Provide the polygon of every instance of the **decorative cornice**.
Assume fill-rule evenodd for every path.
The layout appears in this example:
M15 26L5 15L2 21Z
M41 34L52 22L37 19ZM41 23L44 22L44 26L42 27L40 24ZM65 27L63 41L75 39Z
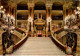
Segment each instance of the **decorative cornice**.
M28 3L28 7L34 7L34 3Z
M46 7L52 7L52 4L46 4Z

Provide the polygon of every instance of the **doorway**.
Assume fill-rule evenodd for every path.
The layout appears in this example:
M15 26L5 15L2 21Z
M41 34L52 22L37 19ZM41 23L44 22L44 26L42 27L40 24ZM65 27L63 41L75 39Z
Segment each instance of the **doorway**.
M42 37L42 34L38 34L38 37Z

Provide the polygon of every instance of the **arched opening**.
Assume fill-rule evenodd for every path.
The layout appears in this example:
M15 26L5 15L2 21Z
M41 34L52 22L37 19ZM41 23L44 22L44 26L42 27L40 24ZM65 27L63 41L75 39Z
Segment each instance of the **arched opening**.
M52 13L52 20L63 20L63 11L53 10Z
M22 2L20 2L17 6L17 10L28 10L28 6L26 2L24 1Z
M37 2L35 5L34 10L46 10L45 3L41 2Z
M63 20L63 5L62 2L54 2L52 6L52 20L57 20L57 21L55 22L55 24L59 24L59 23L56 23L56 22L58 22ZM59 20L59 21L58 20Z
M54 2L52 6L52 10L63 10L63 5L59 2Z
M22 1L18 3L17 6L17 26L20 27L26 28L27 22L26 22L28 18L28 6L26 1Z
M44 2L39 2L35 3L34 11L35 9L34 14L34 19L36 20L37 19L41 19L41 18L45 20L46 18L46 7Z

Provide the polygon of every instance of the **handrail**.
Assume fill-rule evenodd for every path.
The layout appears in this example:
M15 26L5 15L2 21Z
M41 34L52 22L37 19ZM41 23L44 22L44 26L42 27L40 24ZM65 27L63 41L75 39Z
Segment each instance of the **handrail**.
M53 36L51 38L54 43L62 50L65 51L65 47L67 46L64 45L56 39L53 35L54 34L50 34Z
M57 33L59 33L65 30L63 29L65 28L60 28L62 29L59 29L53 33L59 34Z
M56 38L59 39L63 37L68 33L66 32L62 32L64 33L60 32L62 33L58 35L59 34L57 34L59 38ZM61 37L59 37L59 36L60 36Z
M15 50L19 48L28 38L28 34L26 32L26 36L22 38L19 42L14 45L13 49Z
M22 38L19 42L14 45L17 45L18 44L25 39L28 34L26 34L26 36Z
M16 27L15 26L15 30L21 33L25 33L25 32Z
M65 47L65 45L64 45L55 38L54 37L52 33L52 37L59 43L63 46Z
M14 45L13 50L15 50L19 48L28 38L28 33L25 32L18 28L19 27L14 26L16 31L20 32L21 33L26 33L26 35L18 42ZM5 21L6 20L1 19L0 18L1 22L4 22L9 23ZM10 25L11 25L11 24L10 23Z

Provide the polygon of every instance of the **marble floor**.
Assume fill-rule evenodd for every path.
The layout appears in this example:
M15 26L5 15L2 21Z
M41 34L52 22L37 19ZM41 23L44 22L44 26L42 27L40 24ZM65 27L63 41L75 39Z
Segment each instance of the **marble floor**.
M49 37L29 37L27 41L18 49L12 54L10 55L15 56L19 56L17 55L22 56L27 56L25 55L34 56L66 56L66 54L62 51L53 43ZM9 55L8 54L8 56L9 56Z

